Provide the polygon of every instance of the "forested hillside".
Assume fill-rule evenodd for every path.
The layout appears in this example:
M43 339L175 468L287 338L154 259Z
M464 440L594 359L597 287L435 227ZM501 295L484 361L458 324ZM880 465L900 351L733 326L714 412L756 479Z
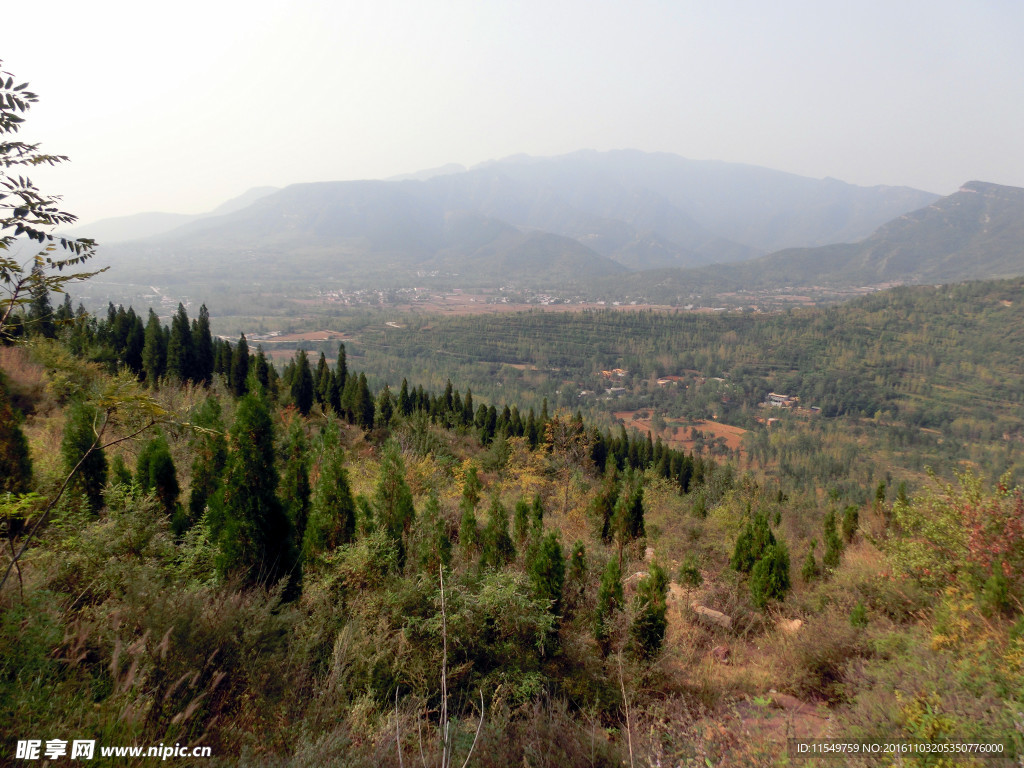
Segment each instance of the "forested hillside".
M550 402L533 405L482 397L464 386L423 387L416 357L393 388L359 370L370 355L311 359L301 350L280 370L246 342L213 339L204 307L193 321L182 306L167 326L120 307L97 319L64 305L53 313L41 292L16 323L18 343L0 348L4 533L9 545L2 591L0 697L13 716L3 728L5 746L21 738L21 725L113 743L209 745L217 764L399 764L422 749L428 766L470 756L470 765L617 765L630 759L764 766L781 759L787 736L987 741L1014 755L1022 746L1013 723L1021 695L1018 616L1024 578L1024 542L1013 522L1024 502L1008 477L992 487L968 471L950 486L920 473L901 478L875 454L886 419L909 418L915 395L912 375L933 376L940 392L977 382L979 397L1006 397L1018 283L893 291L842 309L769 317L618 315L505 316L507 334L484 346L485 325L430 320L404 337L443 332L474 354L540 361L544 335L563 325L545 363L569 370L608 365L685 365L724 365L733 355L767 386L813 365L835 381L875 370L877 390L895 392L883 417L785 415L772 429L755 428L740 452L684 451L620 424L612 429ZM743 369L736 363L683 381L717 388L710 404L739 394L728 382ZM958 375L952 358L970 344L975 376ZM981 455L1007 438L980 433L971 440ZM597 357L576 357L592 338ZM1013 410L1000 414L999 428L1013 424Z

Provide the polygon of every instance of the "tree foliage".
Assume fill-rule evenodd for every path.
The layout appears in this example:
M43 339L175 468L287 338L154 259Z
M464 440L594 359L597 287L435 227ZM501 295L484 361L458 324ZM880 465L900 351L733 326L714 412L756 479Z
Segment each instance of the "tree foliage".
M25 120L24 116L39 97L24 83L16 84L12 74L0 70L0 290L0 341L9 338L15 310L35 301L47 301L50 292L63 292L69 283L86 279L104 270L74 271L95 254L96 243L88 239L69 239L53 234L55 229L73 224L77 217L59 208L59 196L43 194L27 176L21 175L21 169L45 165L53 166L69 160L66 156L42 153L38 143L29 143L15 138ZM29 313L29 320L48 325L53 321L52 312ZM29 244L40 249L24 262L16 255L20 246Z

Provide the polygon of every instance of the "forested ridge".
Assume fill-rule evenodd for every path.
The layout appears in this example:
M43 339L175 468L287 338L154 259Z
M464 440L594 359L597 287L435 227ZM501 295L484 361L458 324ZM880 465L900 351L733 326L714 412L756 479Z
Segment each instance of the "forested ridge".
M166 325L118 306L97 319L65 302L54 311L41 291L19 316L11 345L2 348L4 531L9 544L3 600L1 696L14 719L121 743L175 742L211 745L222 764L394 764L424 743L427 764L442 764L446 748L479 764L618 764L630 754L739 765L768 764L779 757L785 718L807 737L831 727L864 738L985 738L1019 750L1013 718L1020 695L1018 618L1024 543L1012 524L1021 496L1008 479L991 489L970 473L950 485L918 478L907 488L857 442L878 437L846 416L785 420L747 440L748 460L683 452L623 426L603 427L564 407L483 401L468 387L425 388L413 374L392 387L353 367L372 358L339 352L332 364L301 349L279 371L256 346L213 338L205 306L193 320L182 305ZM968 365L994 372L980 378L979 392L1003 396L1015 332L1007 324L1018 282L931 289L902 289L845 307L776 317L668 316L651 313L503 317L506 342L470 348L539 362L539 339L564 322L560 364L577 370L681 354L682 343L759 366L766 387L786 354L796 368L837 359L862 376L875 366L926 382L939 370L958 388ZM432 320L397 337L450 333L449 342L485 338L492 321ZM599 359L575 360L570 351L590 334L606 337ZM969 345L976 353L957 369L954 352ZM741 374L738 363L721 370L724 387ZM5 744L20 738L9 724Z

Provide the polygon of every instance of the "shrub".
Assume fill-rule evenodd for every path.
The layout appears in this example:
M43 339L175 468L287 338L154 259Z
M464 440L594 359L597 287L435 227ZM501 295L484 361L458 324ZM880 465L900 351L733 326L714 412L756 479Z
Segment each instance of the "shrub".
M791 585L789 571L790 563L788 551L784 543L779 542L768 547L764 554L757 562L751 572L750 579L750 586L753 604L759 608L764 608L770 600L783 600Z

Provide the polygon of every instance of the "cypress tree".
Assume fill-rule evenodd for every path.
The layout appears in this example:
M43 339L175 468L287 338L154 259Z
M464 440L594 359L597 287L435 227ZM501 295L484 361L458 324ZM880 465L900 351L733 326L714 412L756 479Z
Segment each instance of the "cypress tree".
M362 428L367 431L371 430L374 426L375 405L372 397L370 393L365 374L360 373L356 393L355 411L356 423Z
M318 478L308 525L303 538L303 556L308 559L318 554L354 540L356 531L356 503L352 495L344 462L344 451L336 444L327 453Z
M642 658L648 658L656 654L661 648L667 626L667 606L666 597L668 589L668 578L664 571L656 562L651 562L647 575L637 585L636 610L630 629L634 652Z
M609 561L603 573L598 592L597 603L594 619L594 634L603 654L607 655L610 646L611 632L614 611L618 610L622 607L623 599L623 589L621 581L621 572L618 559L613 557Z
M492 498L488 522L483 533L483 547L480 565L501 568L515 560L516 552L509 530L509 520L507 511L496 493Z
M440 565L449 566L451 562L452 543L448 535L444 521L441 515L440 504L436 492L431 492L416 522L414 537L415 541L415 562L423 572L434 573Z
M155 492L169 516L173 515L180 490L173 462L166 438L159 432L144 445L137 460L136 481L143 490Z
M179 303L177 311L172 319L170 339L167 349L167 375L180 383L192 380L195 367L193 360L194 356L192 344L192 335L187 314L183 304Z
M269 390L271 385L270 372L270 366L261 345L257 349L254 362L254 377L259 384L265 391Z
M408 390L408 382L404 377L402 380L397 406L399 413L404 417L410 416L412 412L412 404Z
M298 350L295 359L295 368L290 389L293 401L302 416L308 416L314 401L314 380L307 354L304 350Z
M243 397L248 391L249 349L243 332L234 348L231 360L230 389L236 397Z
M390 439L385 445L380 467L380 474L374 494L374 506L378 523L396 543L399 553L399 565L404 567L405 557L405 543L415 518L415 512L412 494L405 480L405 469L398 443Z
M337 381L337 385L339 392L344 391L348 378L346 351L345 345L342 342L339 347L335 371L335 377Z
M30 332L52 339L56 337L56 325L54 321L54 315L49 295L50 291L43 276L42 266L37 265L32 267L32 272L38 279L33 281L30 293L30 300L28 306L28 327Z
M193 457L191 470L192 474L189 504L189 523L194 523L200 519L204 512L208 503L220 486L228 457L227 446L220 402L217 398L212 396L207 398L193 417L194 424L202 429L195 433L191 441L191 449Z
M385 428L390 426L394 412L394 406L389 387L385 384L378 398L376 410L377 414L377 424Z
M96 430L99 419L97 409L91 405L77 400L68 410L61 447L61 451L65 470L70 473L78 465L78 470L69 486L79 493L85 495L92 510L97 512L102 505L102 493L107 474L107 463L102 449L98 446Z
M562 597L565 578L565 565L562 550L556 534L550 531L540 542L534 553L528 568L528 574L536 596L540 599L548 602L550 612L557 616L561 614Z
M330 370L327 364L325 354L321 351L319 357L317 366L313 375L314 385L314 398L316 403L326 412L327 406L329 402L329 394L331 378Z
M264 400L252 394L241 397L231 431L232 450L229 455L224 483L208 516L212 537L219 546L218 568L222 574L237 573L250 583L268 585L291 573L296 557L292 526L277 496L278 477L274 453L274 428L269 409Z
M31 480L32 468L27 440L20 426L20 416L10 401L4 376L0 372L0 493L8 493L20 494L28 492Z
M166 368L166 348L164 344L163 330L155 312L150 308L144 335L144 344L142 356L143 367L146 375L146 381L149 386L156 387L160 378L164 375Z
M193 322L191 331L194 367L193 372L193 379L196 383L207 386L211 383L214 370L214 357L213 340L210 327L209 311L204 303L200 308L198 319Z
M302 421L295 418L291 424L285 449L285 459L280 488L280 496L286 512L294 528L296 544L303 542L309 516L311 491L309 476L309 448Z
M126 314L127 326L127 331L124 350L121 359L125 366L137 377L141 377L144 371L143 360L143 355L145 340L145 329L139 316L135 313L133 308L129 308Z

